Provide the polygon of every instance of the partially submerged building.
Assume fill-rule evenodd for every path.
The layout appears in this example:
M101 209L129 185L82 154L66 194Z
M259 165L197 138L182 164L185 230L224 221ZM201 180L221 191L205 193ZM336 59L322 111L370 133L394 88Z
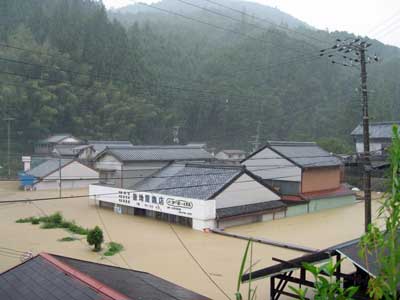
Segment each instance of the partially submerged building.
M58 189L60 186L60 178L61 180L61 185L62 189L70 189L87 187L91 184L99 182L99 175L97 171L86 165L76 160L70 159L58 159L55 158L46 160L35 167L27 170L19 175L22 189L37 190Z
M85 144L86 142L70 134L55 134L48 137L37 142L34 147L34 155L40 155L44 156L48 155L52 155L54 150L58 147L62 151L67 151L68 156L70 152L65 149L71 149L79 145Z
M131 300L135 299L148 300L210 300L208 298L151 274L144 272L91 262L48 253L40 253L40 254L0 274L0 299L37 300L119 300Z
M370 144L370 150L372 158L376 159L380 158L384 160L386 157L388 149L392 142L392 131L393 125L400 126L400 121L393 121L389 122L370 122L369 126ZM360 123L351 133L352 136L355 143L357 155L361 155L364 151L363 136L363 127Z
M94 167L100 172L101 181L105 184L111 185L117 187L130 187L155 173L172 162L181 161L204 162L213 160L213 156L202 147L198 146L185 145L153 146L121 146L117 146L107 147L95 157Z
M346 185L341 182L343 169L341 161L336 157L319 147L316 143L310 142L292 142L272 141L249 156L241 162L265 183L271 186L281 194L282 199L288 206L287 215L291 216L340 206L350 204L355 202L355 195Z
M280 196L268 186L250 172L243 166L222 166L214 165L173 163L154 173L145 180L134 185L130 188L121 189L103 185L90 185L89 193L99 206L113 208L116 212L146 216L186 225L198 230L209 228L221 228L260 221L270 220L284 217L286 212L286 205L280 200Z

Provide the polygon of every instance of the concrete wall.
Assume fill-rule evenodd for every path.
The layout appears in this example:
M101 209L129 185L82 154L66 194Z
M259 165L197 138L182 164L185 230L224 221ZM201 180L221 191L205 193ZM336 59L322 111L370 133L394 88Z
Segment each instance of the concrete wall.
M301 169L289 161L277 154L269 148L265 148L265 149L261 151L247 160L242 163L251 171L262 178L267 179L281 177L277 179L281 179L289 181L301 181Z
M303 177L301 187L303 193L317 191L333 189L339 188L341 176L341 172L339 166L334 168L318 168L303 170Z
M227 188L220 194L215 197L217 209L220 208L239 206L243 205L263 202L276 200L280 200L280 197L261 184L257 182L246 174L243 174L238 178Z
M349 196L336 197L321 199L312 200L308 203L299 205L288 206L286 213L287 217L295 216L305 214L319 211L327 209L335 208L352 204L354 204L356 200L355 196L351 195L347 195Z
M382 153L382 151L380 151L383 147L382 143L378 142L371 142L370 145L370 151L373 152L374 155L377 155ZM357 153L363 153L364 149L363 142L356 142L356 149Z

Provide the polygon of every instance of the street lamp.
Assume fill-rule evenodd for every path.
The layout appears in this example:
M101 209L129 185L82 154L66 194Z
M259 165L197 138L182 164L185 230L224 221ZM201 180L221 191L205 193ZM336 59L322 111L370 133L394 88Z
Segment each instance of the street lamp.
M62 183L61 166L62 165L61 160L62 158L60 153L59 152L55 147L52 152L54 156L56 156L58 158L59 162L59 198L63 197L62 196Z

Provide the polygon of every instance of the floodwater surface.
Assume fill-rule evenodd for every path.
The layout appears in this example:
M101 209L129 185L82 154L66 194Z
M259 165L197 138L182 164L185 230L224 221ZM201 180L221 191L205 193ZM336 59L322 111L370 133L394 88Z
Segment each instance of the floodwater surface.
M184 247L168 223L143 217L117 214L110 210L96 207L87 197L25 203L0 204L0 273L20 262L19 258L9 254L9 248L21 251L31 251L35 254L42 252L52 253L149 272L170 281L216 300L228 299L210 280L209 275L233 300L236 288L238 272L246 244L243 240L197 231L178 225L172 225L184 245L208 274L206 276ZM230 228L226 231L239 234L271 239L283 242L288 242L314 248L322 248L359 237L363 230L364 205L360 202L348 206L300 216ZM105 236L105 242L114 241L123 244L125 251L106 259L99 254L91 251L84 238L70 242L61 242L57 239L72 235L63 229L41 229L36 225L14 223L18 218L48 214L60 211L66 219L71 220L84 227L91 228L97 225L102 228ZM305 253L255 243L253 251L253 269L259 269L274 264L272 258L289 259ZM8 200L58 197L58 191L45 191L25 192L16 190L16 185L1 183L0 188L0 201ZM269 280L263 279L253 283L253 287L258 286L256 299L269 299ZM63 196L78 195L87 195L88 189L63 191ZM373 200L373 208L375 212L379 203ZM247 286L242 286L244 292Z

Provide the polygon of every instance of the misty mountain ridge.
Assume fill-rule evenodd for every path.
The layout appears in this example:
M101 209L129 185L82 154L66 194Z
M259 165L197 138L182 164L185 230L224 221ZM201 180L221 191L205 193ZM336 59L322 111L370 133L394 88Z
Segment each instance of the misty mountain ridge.
M309 28L313 28L306 23L276 8L253 2L248 1L226 0L220 0L214 1L222 6L203 0L188 0L192 4L204 8L216 11L227 15L238 16L238 12L234 12L227 8L221 7L224 6L243 12L244 14L267 20L278 25L284 25L290 28L294 28L302 26ZM111 16L123 21L124 23L129 24L133 23L133 19L129 19L134 15L141 14L158 15L166 13L155 9L141 3L136 3L117 9L110 10L109 13ZM152 4L152 6L173 11L181 14L190 15L198 14L199 8L188 5L177 0L162 0L162 1Z

